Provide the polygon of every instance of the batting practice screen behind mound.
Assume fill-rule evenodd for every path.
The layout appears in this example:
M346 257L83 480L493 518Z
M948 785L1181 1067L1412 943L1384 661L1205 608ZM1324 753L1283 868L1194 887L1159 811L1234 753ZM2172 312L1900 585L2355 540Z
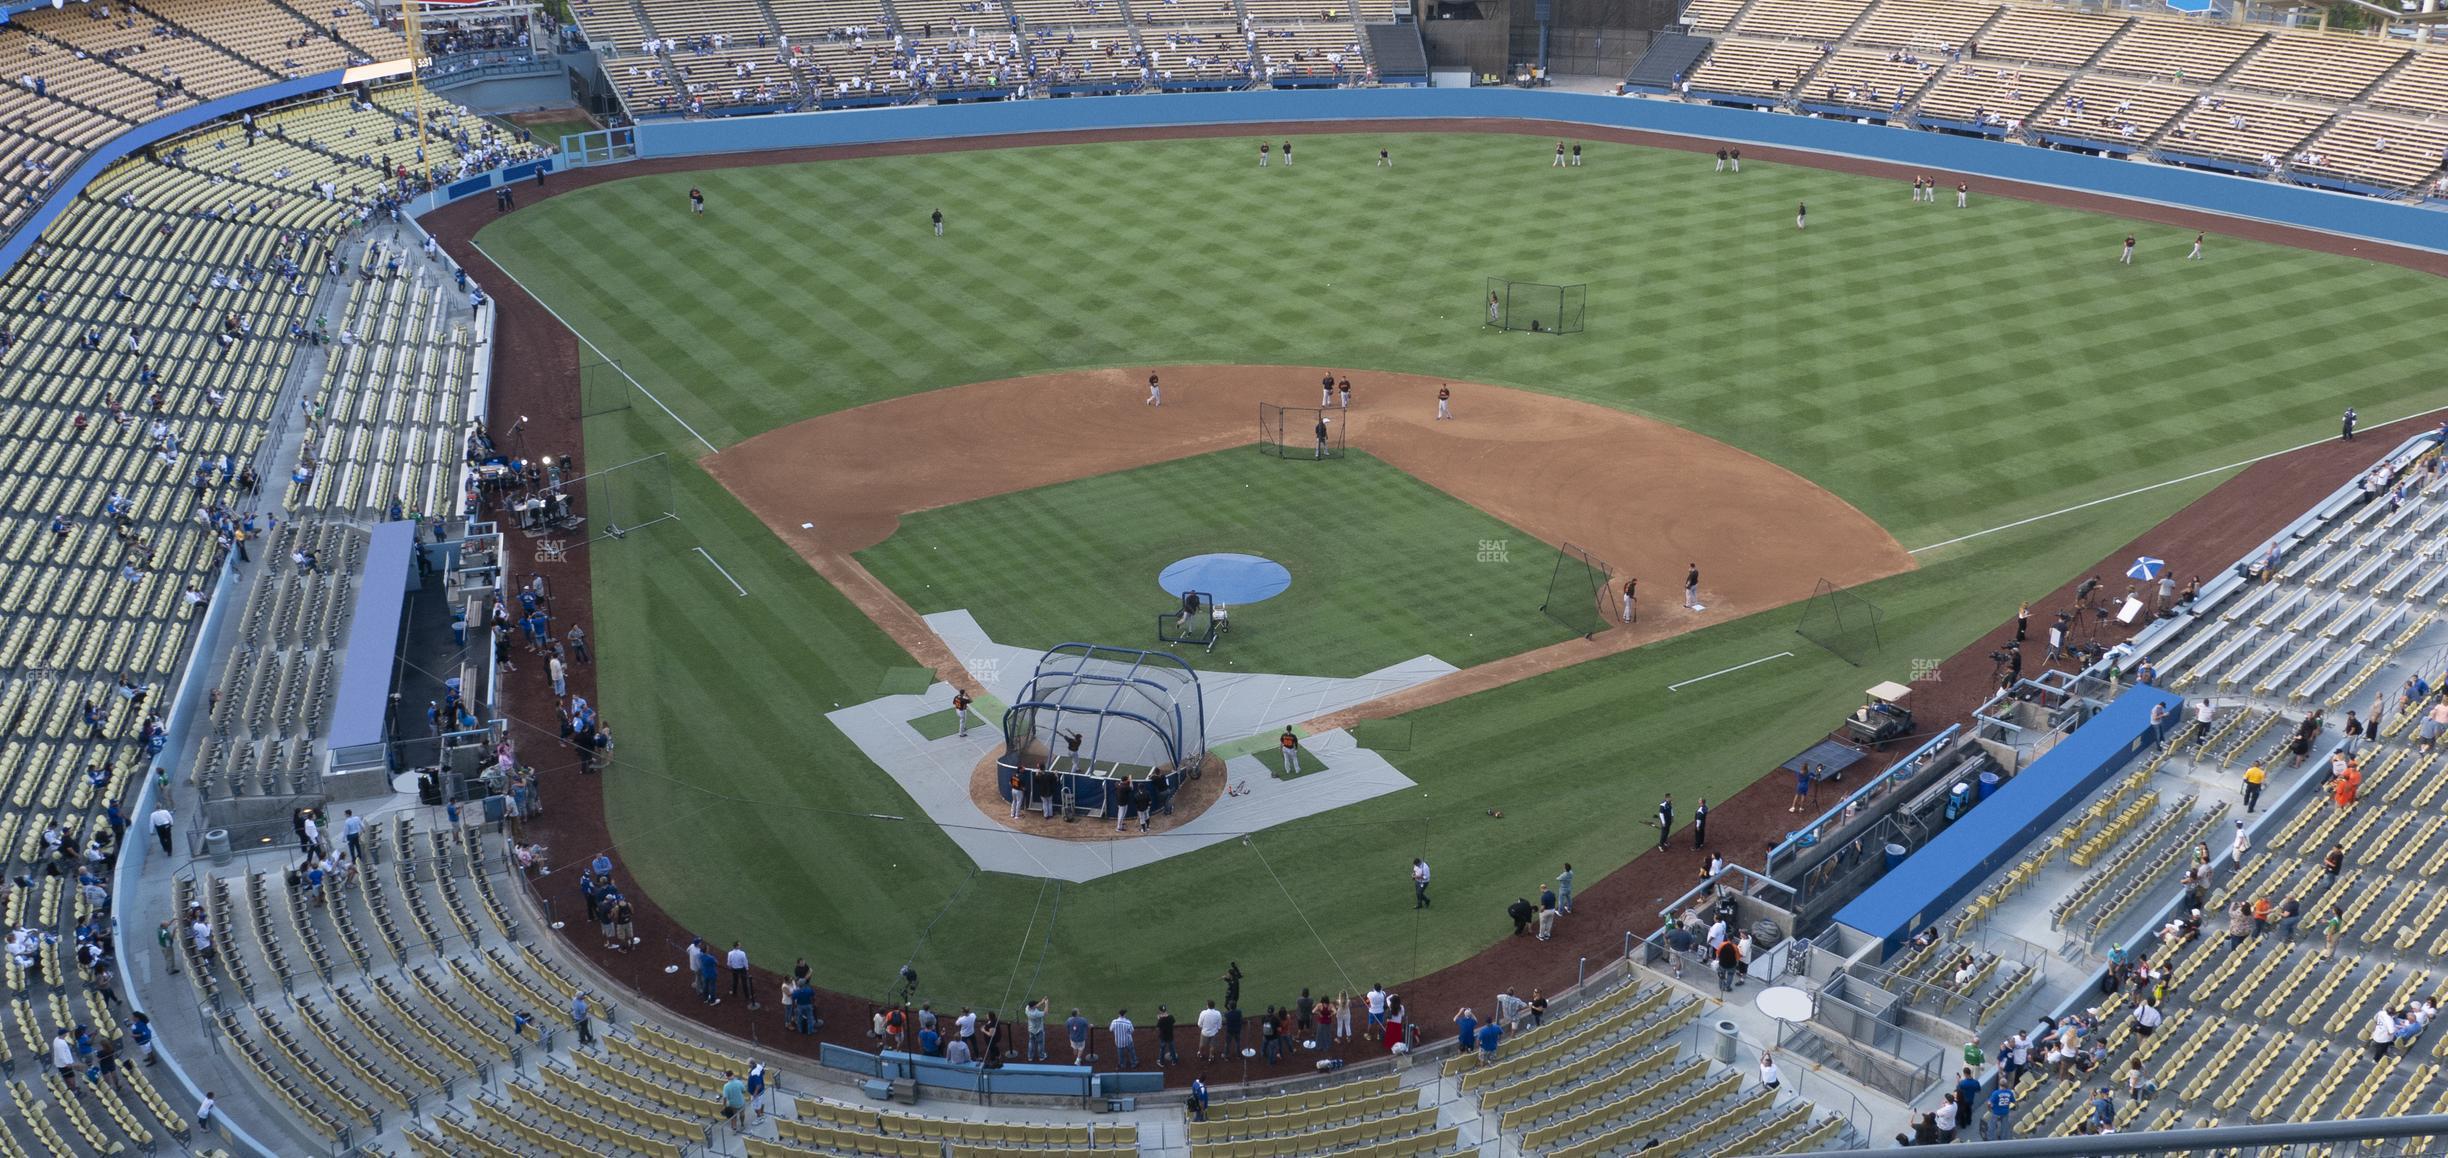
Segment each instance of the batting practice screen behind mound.
M1346 448L1347 412L1340 409L1323 409L1316 407L1290 407L1262 402L1259 406L1259 448L1263 454L1278 458L1316 460L1344 458Z
M1561 285L1513 281L1490 277L1487 281L1487 325L1504 330L1549 333L1580 333L1583 328L1587 288L1585 284Z

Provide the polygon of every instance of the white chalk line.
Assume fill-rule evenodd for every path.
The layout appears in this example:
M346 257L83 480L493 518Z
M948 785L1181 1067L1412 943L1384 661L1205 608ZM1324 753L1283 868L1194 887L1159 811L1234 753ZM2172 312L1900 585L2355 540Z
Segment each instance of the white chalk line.
M2225 472L2240 470L2264 461L2335 441L2335 438L2322 438L2215 467L1988 528L1925 546L1911 549L1908 553L1916 555L2108 503ZM2436 407L2372 425L2376 429L2437 413Z
M1701 676L1668 685L1668 689L1671 693L1682 687L1777 659L1791 657L1794 653L1785 651L1743 663Z
M498 260L471 239L468 244L495 265L498 270L532 300L541 306L580 341L617 371L677 424L714 454L719 454L719 449L682 418L600 347L579 331L542 298L527 287Z
M693 549L699 554L707 559L735 589L740 597L744 597L748 595L746 591L726 569L705 549L701 546Z

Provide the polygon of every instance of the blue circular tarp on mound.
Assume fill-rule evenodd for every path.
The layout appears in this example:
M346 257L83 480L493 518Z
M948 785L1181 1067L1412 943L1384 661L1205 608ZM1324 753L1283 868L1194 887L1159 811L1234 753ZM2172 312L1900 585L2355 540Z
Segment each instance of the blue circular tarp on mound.
M1161 573L1158 581L1167 594L1177 599L1186 591L1204 592L1214 601L1233 606L1266 600L1286 590L1292 581L1289 571L1283 565L1259 556L1235 553L1211 553L1189 557L1170 564Z

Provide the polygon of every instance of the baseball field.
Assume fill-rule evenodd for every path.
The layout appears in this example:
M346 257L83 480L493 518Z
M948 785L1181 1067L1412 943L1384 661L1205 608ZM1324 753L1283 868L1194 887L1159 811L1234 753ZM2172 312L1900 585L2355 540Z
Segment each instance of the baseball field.
M621 747L602 791L616 859L665 914L711 940L746 939L770 966L804 954L824 986L879 995L909 961L936 1002L1010 1009L1024 993L1095 1007L1191 1002L1231 958L1251 977L1245 1002L1412 977L1467 957L1509 931L1501 910L1571 860L1584 887L1655 841L1639 824L1662 792L1722 799L1824 732L1865 686L1943 657L2226 477L2218 468L2329 434L2349 404L2374 422L2422 408L2419 354L2435 283L2412 271L2214 234L2202 262L2183 260L2192 232L1974 193L1971 208L1913 204L1905 183L1757 162L1720 176L1703 155L1597 142L1580 169L1550 169L1551 142L1523 135L1301 136L1298 169L1256 169L1254 138L1088 143L652 173L559 194L483 229L482 250L653 395L585 422L584 453L595 467L668 452L674 522L589 548L598 693ZM1255 551L1287 563L1295 582L1207 663L1345 676L1425 652L1466 668L1566 640L1537 609L1560 540L1612 526L1651 606L1671 608L1686 553L1735 597L1700 615L1646 618L1639 644L1410 713L1407 745L1386 755L1417 787L1081 886L981 872L824 718L923 664L879 607L967 611L1008 643L1149 642L1158 567L1197 551ZM1325 367L1351 374L1361 400L1346 461L1278 462L1246 449L1254 424L1207 422L1268 391L1295 402ZM1823 576L1850 584L1884 610L1884 650L1857 669L1796 636L1793 598ZM1481 326L1487 277L1589 285L1585 334L1496 333ZM1140 405L1151 367L1182 383L1170 414ZM1437 906L1410 907L1411 857L1436 865ZM1461 382L1455 421L1432 425L1425 390ZM1577 406L1637 423L1577 447L1590 418ZM2115 262L2126 232L2142 241L2136 266ZM1672 692L1668 684L1779 656Z

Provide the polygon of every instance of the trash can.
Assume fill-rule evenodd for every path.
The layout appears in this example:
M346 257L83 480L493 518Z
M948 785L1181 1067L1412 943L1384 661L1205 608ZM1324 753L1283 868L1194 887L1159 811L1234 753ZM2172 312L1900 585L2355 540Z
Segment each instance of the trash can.
M1905 845L1895 843L1889 843L1884 846L1885 856L1885 868L1892 871L1906 860L1909 852Z
M225 828L214 828L205 833L204 842L206 851L215 865L228 865L233 861L230 832Z
M1716 1024L1716 1035L1714 1043L1714 1057L1721 1063L1734 1064L1737 1060L1738 1027L1730 1020L1719 1020Z
M1944 818L1951 821L1957 818L1968 809L1972 801L1972 789L1969 782L1955 784L1950 792Z
M1978 800L1985 800L1995 793L2002 782L2000 777L1995 771L1980 773L1979 780Z

